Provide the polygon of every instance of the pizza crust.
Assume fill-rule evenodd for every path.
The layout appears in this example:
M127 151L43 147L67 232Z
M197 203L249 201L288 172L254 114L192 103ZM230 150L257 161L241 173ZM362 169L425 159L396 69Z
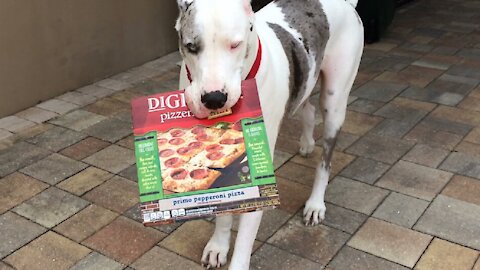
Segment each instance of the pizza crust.
M174 179L170 176L176 169L172 169L166 170L163 179L163 189L179 193L194 191L199 190L205 190L209 188L221 174L220 172L203 168L192 167L186 168L179 168L187 171L187 175L185 179L181 180ZM207 176L202 179L193 179L191 176L191 172L198 169L204 169L208 172Z

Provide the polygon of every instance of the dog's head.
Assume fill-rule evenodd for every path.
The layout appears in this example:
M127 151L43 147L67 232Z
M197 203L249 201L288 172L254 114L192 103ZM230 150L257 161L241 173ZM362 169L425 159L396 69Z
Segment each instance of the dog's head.
M211 111L227 109L236 104L241 94L242 71L247 53L247 45L253 29L254 14L251 7L250 0L178 0L180 14L176 24L176 29L179 35L179 45L181 54L190 72L192 83L185 91L186 100L191 111L199 118L206 118Z

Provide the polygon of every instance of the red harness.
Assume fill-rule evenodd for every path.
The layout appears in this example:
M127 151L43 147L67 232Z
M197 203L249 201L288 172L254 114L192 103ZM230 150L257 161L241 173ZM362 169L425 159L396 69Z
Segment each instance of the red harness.
M257 74L260 67L261 62L262 58L262 46L259 38L258 41L258 49L256 58L253 64L249 73L245 79L246 80L255 78ZM192 81L191 74L189 69L187 65L186 68L186 69L188 80L189 78L190 84Z

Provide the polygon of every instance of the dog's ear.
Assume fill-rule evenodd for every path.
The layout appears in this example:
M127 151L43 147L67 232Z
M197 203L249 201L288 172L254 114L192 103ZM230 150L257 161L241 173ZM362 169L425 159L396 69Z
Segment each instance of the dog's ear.
M175 28L178 31L180 31L181 25L180 26L181 17L182 17L184 13L186 13L192 4L193 4L194 0L177 0L177 2L179 9L180 13L179 16L176 21Z
M195 0L177 0L177 3L181 12L186 12L191 5L194 1Z
M245 10L245 11L249 17L253 16L254 14L251 4L251 0L242 0L243 2L243 6Z

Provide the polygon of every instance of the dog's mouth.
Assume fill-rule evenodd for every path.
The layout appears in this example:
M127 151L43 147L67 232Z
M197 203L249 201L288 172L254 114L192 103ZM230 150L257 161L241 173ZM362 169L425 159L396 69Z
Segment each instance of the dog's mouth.
M194 94L199 92L194 90L195 89L190 86L185 91L185 97L186 103L189 109L195 117L200 119L220 117L226 115L231 114L231 108L236 105L240 98L241 93L240 86L238 91L233 91L225 92L224 96L219 103L217 98L207 101L204 95L198 95Z
M193 114L196 118L202 119L207 118L211 115L216 113L218 111L206 108L201 102L196 102L191 98L187 94L186 97L186 102L189 109Z
M202 119L207 118L211 114L211 110L209 110L205 108L202 106L195 106L195 105L191 100L187 99L187 105L189 109L193 114L196 118Z
M211 110L207 109L203 110L191 110L191 111L194 115L197 118L202 119L206 118L213 119L228 115L232 114L232 112L231 108L224 108L226 109L215 110Z

